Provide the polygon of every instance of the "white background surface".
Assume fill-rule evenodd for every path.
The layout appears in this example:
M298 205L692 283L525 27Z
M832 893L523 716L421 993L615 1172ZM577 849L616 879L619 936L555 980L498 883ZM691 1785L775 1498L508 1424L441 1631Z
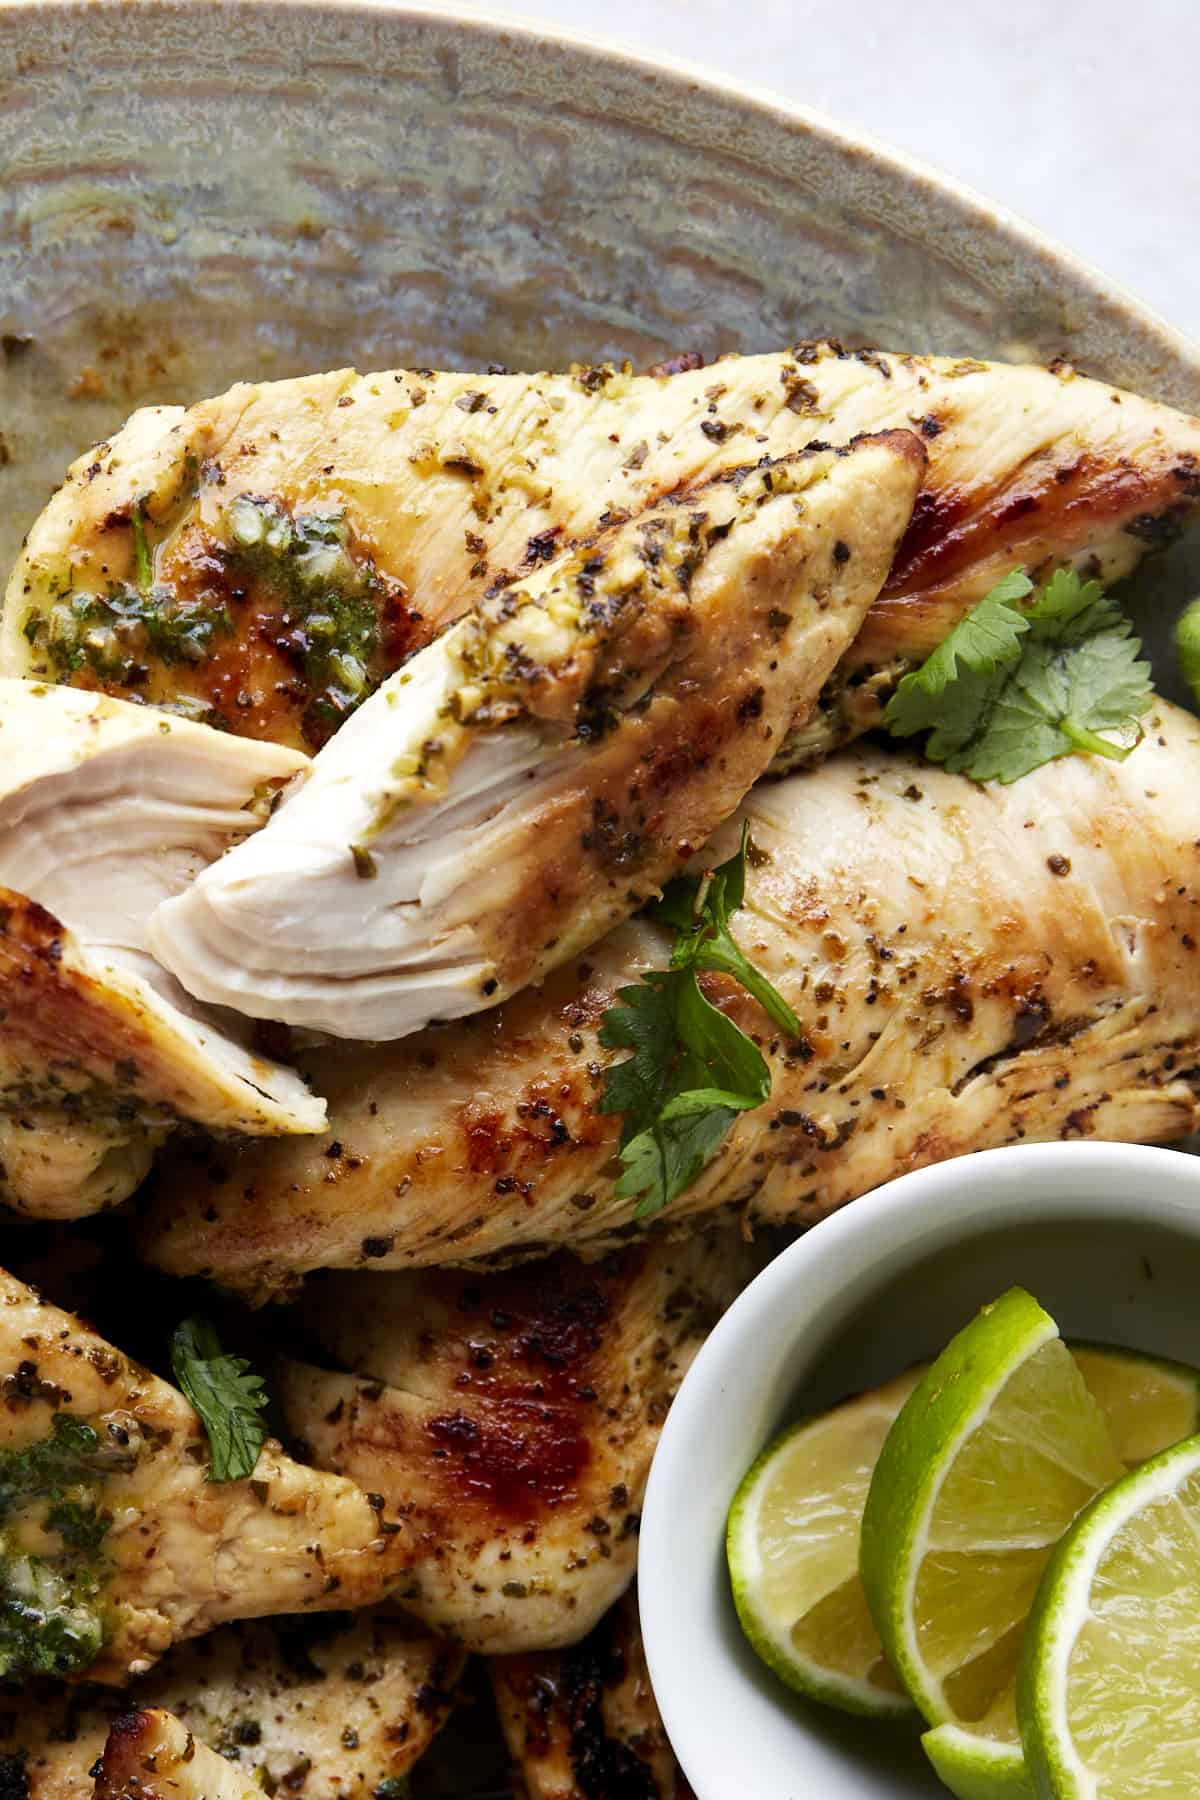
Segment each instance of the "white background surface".
M773 90L861 129L952 173L1076 250L1192 335L1200 335L1200 0L870 0L573 0L523 0L523 15L618 38L633 47L668 53Z

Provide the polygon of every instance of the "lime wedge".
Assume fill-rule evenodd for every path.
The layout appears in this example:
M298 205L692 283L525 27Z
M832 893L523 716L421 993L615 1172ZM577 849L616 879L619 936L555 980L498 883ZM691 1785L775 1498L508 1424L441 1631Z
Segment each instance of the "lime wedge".
M744 1631L756 1651L784 1682L801 1693L858 1714L891 1715L911 1711L911 1704L888 1665L868 1610L858 1572L859 1529L864 1503L880 1446L923 1371L917 1369L785 1432L755 1461L738 1490L729 1515L726 1547L735 1606Z
M893 1420L928 1365L922 1364L897 1379L787 1430L759 1457L740 1486L730 1513L727 1546L735 1602L741 1622L754 1648L786 1683L807 1696L856 1713L887 1715L911 1709L889 1668L858 1577L858 1548L862 1512L875 1460ZM1131 1464L1200 1428L1200 1375L1181 1365L1099 1345L1071 1345L1087 1386L1104 1411L1119 1456ZM979 1795L1022 1796L1029 1791L1019 1749L1005 1752L949 1727L926 1735L924 1742L944 1783L967 1800Z
M984 1310L956 1336L915 1388L883 1443L863 1517L860 1567L870 1609L889 1659L930 1725L952 1724L1003 1744L1018 1744L1014 1687L1025 1621L1046 1562L1059 1538L1092 1497L1122 1474L1104 1419L1052 1320L1026 1292L1015 1288Z
M1022 1734L1037 1793L1046 1800L1134 1800L1138 1796L1192 1796L1200 1784L1200 1437L1191 1437L1130 1473L1086 1511L1060 1545L1046 1572L1032 1616L1019 1679Z
M957 1800L1035 1800L1035 1791L1019 1747L986 1738L953 1725L943 1725L926 1732L922 1738L922 1745L936 1774Z
M1104 1412L1116 1454L1127 1467L1133 1467L1200 1430L1200 1372L1178 1363L1110 1346L1072 1342L1071 1350L1090 1393Z

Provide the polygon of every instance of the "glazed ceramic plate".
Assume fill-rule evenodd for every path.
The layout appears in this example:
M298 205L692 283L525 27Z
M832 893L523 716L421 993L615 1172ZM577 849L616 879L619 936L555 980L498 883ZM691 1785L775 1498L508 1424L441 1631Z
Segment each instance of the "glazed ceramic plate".
M763 349L818 333L898 349L1069 359L1142 392L1200 411L1200 353L1094 272L967 191L809 114L681 67L637 60L596 42L420 7L142 0L134 7L102 3L0 5L0 571L71 458L145 401L197 399L243 377L279 376L346 364L542 367L628 356L639 367L675 350ZM1169 591L1200 589L1175 557Z
M1128 297L994 207L826 121L680 67L635 60L603 45L506 22L389 5L245 4L238 0L140 0L139 5L0 5L0 565L8 569L21 536L74 455L144 401L190 401L236 381L350 364L544 367L612 357L643 366L672 351L756 350L823 333L897 349L1070 359L1085 370L1200 411L1200 356ZM1142 581L1143 607L1161 624L1199 584L1179 548Z

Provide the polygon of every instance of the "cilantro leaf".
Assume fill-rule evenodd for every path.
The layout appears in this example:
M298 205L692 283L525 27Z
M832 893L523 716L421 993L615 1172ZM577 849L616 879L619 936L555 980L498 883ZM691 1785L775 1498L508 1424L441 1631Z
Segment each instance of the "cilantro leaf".
M1029 630L1029 622L1016 604L1032 592L1032 583L1022 571L1015 571L1003 580L955 627L919 668L902 678L884 713L884 723L894 736L907 737L928 729L933 733L926 751L931 760L944 761L969 741L979 717L992 699L998 672L1020 655L1021 639Z
M685 876L670 884L651 914L675 930L670 969L647 971L639 985L623 988L601 1022L598 1038L606 1047L631 1049L631 1057L607 1069L599 1111L624 1114L620 1156L625 1169L616 1186L617 1198L640 1197L638 1219L656 1213L687 1188L715 1152L738 1112L760 1105L770 1096L770 1069L754 1041L702 993L697 973L707 969L731 974L758 999L775 1022L796 1035L801 1027L790 1007L738 947L727 929L731 915L743 905L748 834L744 828L739 852L715 870L699 877Z
M993 708L985 729L963 755L947 760L947 768L960 767L976 780L996 779L1006 784L1051 760L1078 751L1123 760L1141 736L1135 722L1149 699L1149 664L1139 660L1140 645L1125 632L1106 631L1059 656L1034 643L1028 647ZM1098 735L1101 730L1125 730L1126 740L1115 742Z
M694 966L701 969L726 973L736 978L758 1002L776 1025L791 1036L800 1036L800 1022L793 1010L764 975L757 970L727 933L721 933L700 945L696 951Z
M172 1334L170 1346L172 1366L179 1386L199 1416L208 1437L212 1460L207 1479L216 1482L242 1479L251 1475L268 1432L262 1415L268 1401L264 1385L244 1358L223 1353L214 1327L205 1320L193 1317L182 1322Z
M1018 605L1033 587L1019 570L1000 583L960 622L921 668L904 677L883 715L886 728L903 738L927 729L926 757L978 780L1011 781L1060 756L1077 751L1124 759L1141 739L1138 719L1151 698L1150 670L1120 608L1095 581L1083 582L1074 570L1060 568L1030 607ZM1118 731L1117 740L1099 734Z
M1060 569L1053 574L1046 588L1026 614L1033 638L1039 641L1067 644L1079 643L1099 632L1122 623L1123 617L1119 604L1105 595L1098 581L1082 582L1074 570Z
M744 823L739 851L706 878L682 877L670 884L652 915L676 927L677 935L672 954L672 967L722 972L733 976L752 994L775 1024L794 1037L801 1029L795 1013L765 976L757 970L736 944L729 930L729 919L744 903L746 857L749 844L749 826Z
M744 1098L747 1105L759 1105L769 1097L771 1081L768 1065L755 1044L731 1019L705 997L699 987L694 970L686 971L677 993L676 1021L679 1037L686 1051L689 1085L698 1088L720 1088ZM690 1078L699 1072L699 1082Z
M600 1044L610 1048L630 1048L634 1055L606 1071L604 1092L598 1106L602 1113L624 1113L627 1137L641 1130L653 1120L667 1097L678 1041L675 1013L678 978L668 971L652 971L642 976L640 984L618 989L616 1004L603 1015L598 1034Z
M632 1138L621 1154L625 1169L614 1190L619 1199L643 1196L635 1216L641 1219L658 1211L689 1186L711 1158L739 1112L758 1102L712 1089L700 1089L683 1092L667 1103L650 1127Z

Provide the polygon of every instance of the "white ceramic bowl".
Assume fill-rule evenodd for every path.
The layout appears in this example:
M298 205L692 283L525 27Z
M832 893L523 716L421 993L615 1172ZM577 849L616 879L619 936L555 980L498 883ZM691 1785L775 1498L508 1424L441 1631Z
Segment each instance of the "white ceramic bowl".
M729 1502L746 1467L771 1436L792 1418L869 1386L939 1348L984 1303L1019 1282L1047 1306L1067 1335L1107 1340L1200 1364L1200 1160L1171 1150L1073 1142L989 1151L905 1175L821 1223L778 1257L736 1302L705 1344L672 1407L654 1464L643 1515L640 1569L641 1613L650 1671L666 1727L699 1800L873 1800L946 1794L925 1766L915 1730L857 1720L805 1703L777 1681L744 1643L730 1600L724 1560L724 1525Z

